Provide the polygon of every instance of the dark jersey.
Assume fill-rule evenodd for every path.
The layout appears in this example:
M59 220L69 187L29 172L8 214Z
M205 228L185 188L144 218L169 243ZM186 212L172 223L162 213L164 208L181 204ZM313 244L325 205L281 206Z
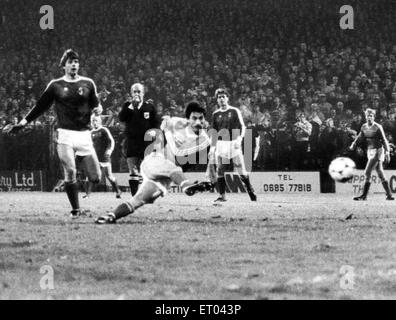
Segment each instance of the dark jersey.
M85 77L79 76L77 80L75 81L66 80L65 77L51 81L39 99L36 105L28 114L25 118L29 123L41 115L51 107L54 102L55 107L55 111L57 118L57 127L59 128L78 131L89 130L91 113L94 108L98 107L99 103L95 83L90 79Z
M381 125L375 122L370 126L366 123L362 125L360 133L366 140L368 149L376 149L380 148L384 145L385 139L384 133Z
M224 111L220 109L216 110L213 114L212 119L212 123L213 129L217 130L218 136L218 140L228 141L234 140L239 136L244 136L245 131L245 127L242 115L239 109L230 106Z
M119 119L121 122L125 122L125 134L127 138L127 157L136 157L143 158L145 149L153 142L149 139L145 142L145 135L148 130L158 128L160 124L155 107L151 103L144 102L140 108L133 108L130 102L125 102L119 115Z
M110 162L110 156L105 154L108 149L111 153L112 152L114 148L114 140L108 128L104 127L100 127L100 128L92 130L91 133L93 143L99 162Z

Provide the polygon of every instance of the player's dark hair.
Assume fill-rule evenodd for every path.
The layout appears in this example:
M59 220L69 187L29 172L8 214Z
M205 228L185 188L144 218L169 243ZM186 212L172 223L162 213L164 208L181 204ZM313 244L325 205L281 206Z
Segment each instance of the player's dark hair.
M203 107L202 107L198 101L190 101L186 106L185 111L185 115L187 119L189 119L191 114L191 113L195 112L200 113L204 113L202 114L206 115L206 109Z
M218 88L215 92L215 96L216 100L219 94L224 94L228 97L230 97L230 95L229 91L225 88Z
M77 52L72 49L67 49L63 54L60 61L59 65L60 67L64 67L68 59L74 60L75 59L79 59L79 56Z
M367 108L364 112L366 116L369 114L375 115L374 116L375 118L376 114L376 110L375 109Z

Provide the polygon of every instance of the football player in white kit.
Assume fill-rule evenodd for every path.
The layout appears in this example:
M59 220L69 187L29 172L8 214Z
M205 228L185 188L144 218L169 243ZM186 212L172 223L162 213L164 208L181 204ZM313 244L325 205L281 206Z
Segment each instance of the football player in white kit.
M205 110L198 102L192 101L186 106L185 115L186 118L170 117L165 117L161 125L161 130L157 140L152 146L152 152L146 156L141 164L141 172L143 180L137 192L130 201L125 202L120 205L113 211L101 216L94 221L99 224L105 224L114 223L119 219L133 213L140 207L146 204L153 203L157 198L165 195L170 184L172 182L179 186L184 193L191 196L198 192L209 191L213 189L213 185L209 182L204 181L199 183L189 181L185 176L181 167L177 162L177 157L189 157L207 149L210 145L210 139L204 129L205 123Z

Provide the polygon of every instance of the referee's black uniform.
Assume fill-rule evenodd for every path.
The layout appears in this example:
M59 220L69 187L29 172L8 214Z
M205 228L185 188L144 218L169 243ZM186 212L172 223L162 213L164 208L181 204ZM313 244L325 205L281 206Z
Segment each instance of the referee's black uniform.
M119 114L119 120L125 123L126 153L130 175L129 182L131 189L132 196L136 193L139 184L140 174L140 164L144 157L145 149L154 141L150 140L145 141L145 133L151 129L159 128L160 122L154 105L145 101L139 106L134 107L131 102L127 101L124 104Z

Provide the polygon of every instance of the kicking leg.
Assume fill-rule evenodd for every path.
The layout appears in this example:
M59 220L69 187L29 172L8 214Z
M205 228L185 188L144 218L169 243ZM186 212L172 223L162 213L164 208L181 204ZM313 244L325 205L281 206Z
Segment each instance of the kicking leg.
M198 192L210 191L213 187L212 183L210 182L205 181L199 182L198 181L192 182L186 178L181 168L175 166L175 169L170 172L170 180L181 187L182 190L186 195L191 196Z

